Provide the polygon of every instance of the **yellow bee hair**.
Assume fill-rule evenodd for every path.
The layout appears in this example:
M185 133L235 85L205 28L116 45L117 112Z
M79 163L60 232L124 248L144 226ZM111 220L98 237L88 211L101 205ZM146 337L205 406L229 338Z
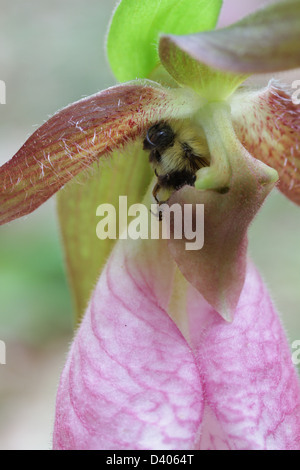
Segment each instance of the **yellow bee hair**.
M164 151L160 162L153 162L152 165L159 175L183 170L195 172L195 165L198 169L204 166L208 166L210 158L208 146L203 133L199 129L194 126L190 120L183 120L179 121L173 121L168 123L174 131L175 135L174 145L168 148ZM193 155L201 158L198 159L193 159L189 158L184 149L185 144L191 148Z

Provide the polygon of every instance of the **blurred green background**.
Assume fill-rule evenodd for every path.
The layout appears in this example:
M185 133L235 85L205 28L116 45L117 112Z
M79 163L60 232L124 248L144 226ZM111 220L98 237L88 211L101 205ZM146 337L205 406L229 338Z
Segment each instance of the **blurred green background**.
M54 414L55 392L73 330L72 305L66 279L54 197L33 214L0 228L0 339L7 343L7 365L0 367L0 449L45 449L51 447L51 434ZM114 80L108 66L104 51L104 40L108 22L115 3L107 0L26 0L0 0L0 79L7 83L7 104L0 106L0 164L11 158L33 131L58 109L80 98L94 93L113 84ZM250 229L250 251L269 288L291 342L300 338L300 210L275 190ZM269 2L227 0L219 23L224 24L231 22L260 4Z

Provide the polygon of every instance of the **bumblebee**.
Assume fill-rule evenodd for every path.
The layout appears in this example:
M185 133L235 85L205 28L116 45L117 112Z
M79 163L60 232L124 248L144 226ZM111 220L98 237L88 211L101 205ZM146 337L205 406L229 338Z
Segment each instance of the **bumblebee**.
M149 160L157 177L157 182L153 190L153 196L156 202L160 204L167 201L174 190L178 190L185 185L194 186L196 179L196 172L201 168L209 165L209 153L205 138L199 132L190 121L184 121L169 123L164 121L160 121L149 128L143 143L144 150L149 151Z

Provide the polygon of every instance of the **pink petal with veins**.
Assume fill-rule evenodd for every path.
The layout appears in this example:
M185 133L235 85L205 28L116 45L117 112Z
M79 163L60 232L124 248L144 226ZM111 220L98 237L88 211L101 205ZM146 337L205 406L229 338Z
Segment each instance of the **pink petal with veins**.
M291 354L282 327L265 288L256 270L248 263L246 279L233 323L228 324L213 310L195 288L189 285L187 292L186 309L180 322L187 341L167 314L164 306L168 304L170 293L167 287L160 289L157 282L159 271L167 269L168 255L155 264L153 254L150 270L141 270L141 266L151 254L147 249L140 257L121 248L118 244L98 283L83 321L72 346L61 380L58 393L54 438L54 449L294 449L300 449L300 390L298 378L291 360ZM169 258L169 278L173 279L174 262Z
M71 350L68 361L62 376L58 394L54 441L54 449L186 449L194 447L198 430L202 419L201 383L191 350L178 329L166 313L157 303L155 298L145 284L139 285L128 270L125 259L114 256L109 262L100 279Z
M261 450L283 450L300 449L300 390L299 381L291 359L291 353L280 321L275 311L267 291L253 265L249 262L246 279L233 324L227 324L210 308L202 303L199 293L191 286L188 296L191 341L201 376L205 403L203 424L200 445L200 449Z

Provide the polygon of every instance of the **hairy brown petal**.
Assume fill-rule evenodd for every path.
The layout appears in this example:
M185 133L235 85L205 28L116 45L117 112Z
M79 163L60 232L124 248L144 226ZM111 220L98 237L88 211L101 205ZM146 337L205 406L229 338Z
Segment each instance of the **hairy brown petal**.
M134 139L139 135L153 122L160 119L183 114L187 111L187 104L189 100L185 94L179 95L178 91L169 91L151 81L133 82L116 86L79 101L70 105L57 113L34 133L12 159L0 168L0 225L31 212L48 199L77 174L89 166L102 155L106 155L115 149L121 148L128 142Z
M275 82L271 82L268 87L262 90L253 92L242 91L232 97L232 107L233 125L238 136L245 148L256 158L276 169L279 175L278 187L289 199L300 205L300 104L293 103L292 96L288 89L281 87Z

